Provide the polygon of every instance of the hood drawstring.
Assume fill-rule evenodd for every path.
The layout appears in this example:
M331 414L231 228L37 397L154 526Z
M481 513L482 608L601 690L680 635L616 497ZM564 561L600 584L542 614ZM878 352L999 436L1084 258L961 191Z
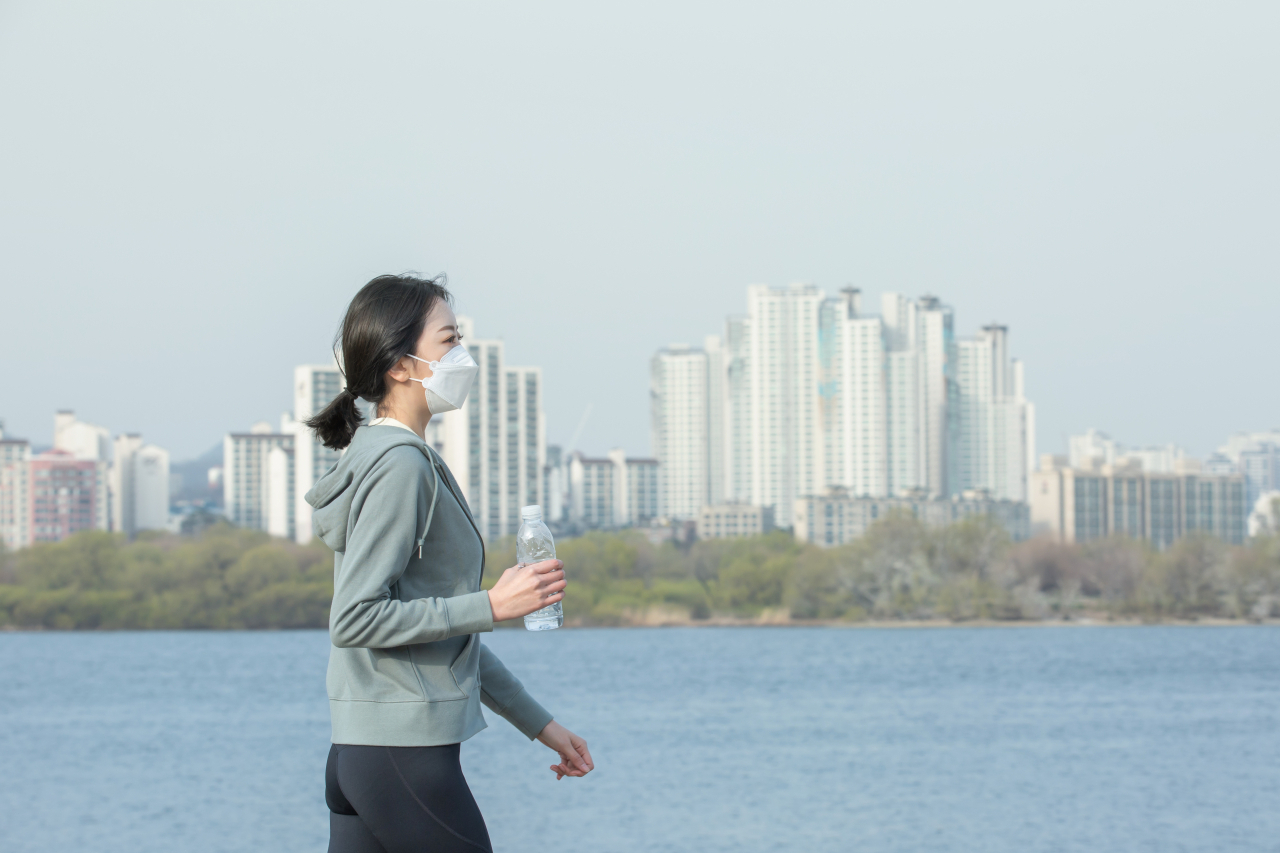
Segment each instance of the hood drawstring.
M422 558L423 543L431 525L438 498L438 494L440 483L440 478L436 463L435 451L431 449L429 445L426 445L431 462L434 480L433 485L433 494L425 526L423 531L417 542L419 559Z

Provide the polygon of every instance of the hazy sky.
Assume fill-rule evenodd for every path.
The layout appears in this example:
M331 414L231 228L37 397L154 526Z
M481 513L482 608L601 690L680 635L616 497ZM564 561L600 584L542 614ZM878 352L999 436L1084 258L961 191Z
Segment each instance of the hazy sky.
M67 407L115 432L137 431L184 459L290 406L292 365L327 360L334 329L351 294L374 274L412 270L448 273L460 311L475 316L479 335L505 338L509 360L545 368L549 440L566 442L588 402L595 408L579 447L648 453L648 360L656 347L720 331L725 315L744 311L746 284L812 281L831 292L852 282L876 305L880 291L933 292L954 306L960 334L996 319L1010 325L1012 354L1026 360L1042 450L1065 449L1065 436L1094 425L1131 444L1177 442L1202 455L1234 431L1280 426L1273 374L1280 303L1280 5L1273 3L689 3L601 4L43 3L8 1L0 4L0 411L9 434L51 442L53 410Z

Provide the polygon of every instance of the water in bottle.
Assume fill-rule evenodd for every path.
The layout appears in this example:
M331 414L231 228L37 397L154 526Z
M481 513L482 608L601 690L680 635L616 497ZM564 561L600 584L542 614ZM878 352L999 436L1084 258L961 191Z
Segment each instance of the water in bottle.
M522 507L522 523L517 534L517 563L522 566L546 560L555 559L554 539L542 519L541 507L537 505ZM536 631L551 630L561 627L563 623L562 603L558 601L524 617L526 630Z

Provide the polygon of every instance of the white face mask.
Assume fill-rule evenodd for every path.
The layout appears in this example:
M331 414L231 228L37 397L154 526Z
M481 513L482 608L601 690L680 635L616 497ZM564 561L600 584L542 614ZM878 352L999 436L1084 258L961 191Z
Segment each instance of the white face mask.
M450 350L438 361L427 361L409 353L409 357L429 365L433 375L425 379L412 379L423 384L429 411L434 415L461 408L466 399L479 367L466 348L459 344Z

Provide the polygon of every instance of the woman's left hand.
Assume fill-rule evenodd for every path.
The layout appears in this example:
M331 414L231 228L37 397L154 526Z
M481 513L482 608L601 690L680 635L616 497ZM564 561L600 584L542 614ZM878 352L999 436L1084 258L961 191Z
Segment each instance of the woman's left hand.
M583 777L594 768L586 741L552 720L544 728L537 737L540 742L558 753L561 762L549 768L557 774L557 781L565 776Z

